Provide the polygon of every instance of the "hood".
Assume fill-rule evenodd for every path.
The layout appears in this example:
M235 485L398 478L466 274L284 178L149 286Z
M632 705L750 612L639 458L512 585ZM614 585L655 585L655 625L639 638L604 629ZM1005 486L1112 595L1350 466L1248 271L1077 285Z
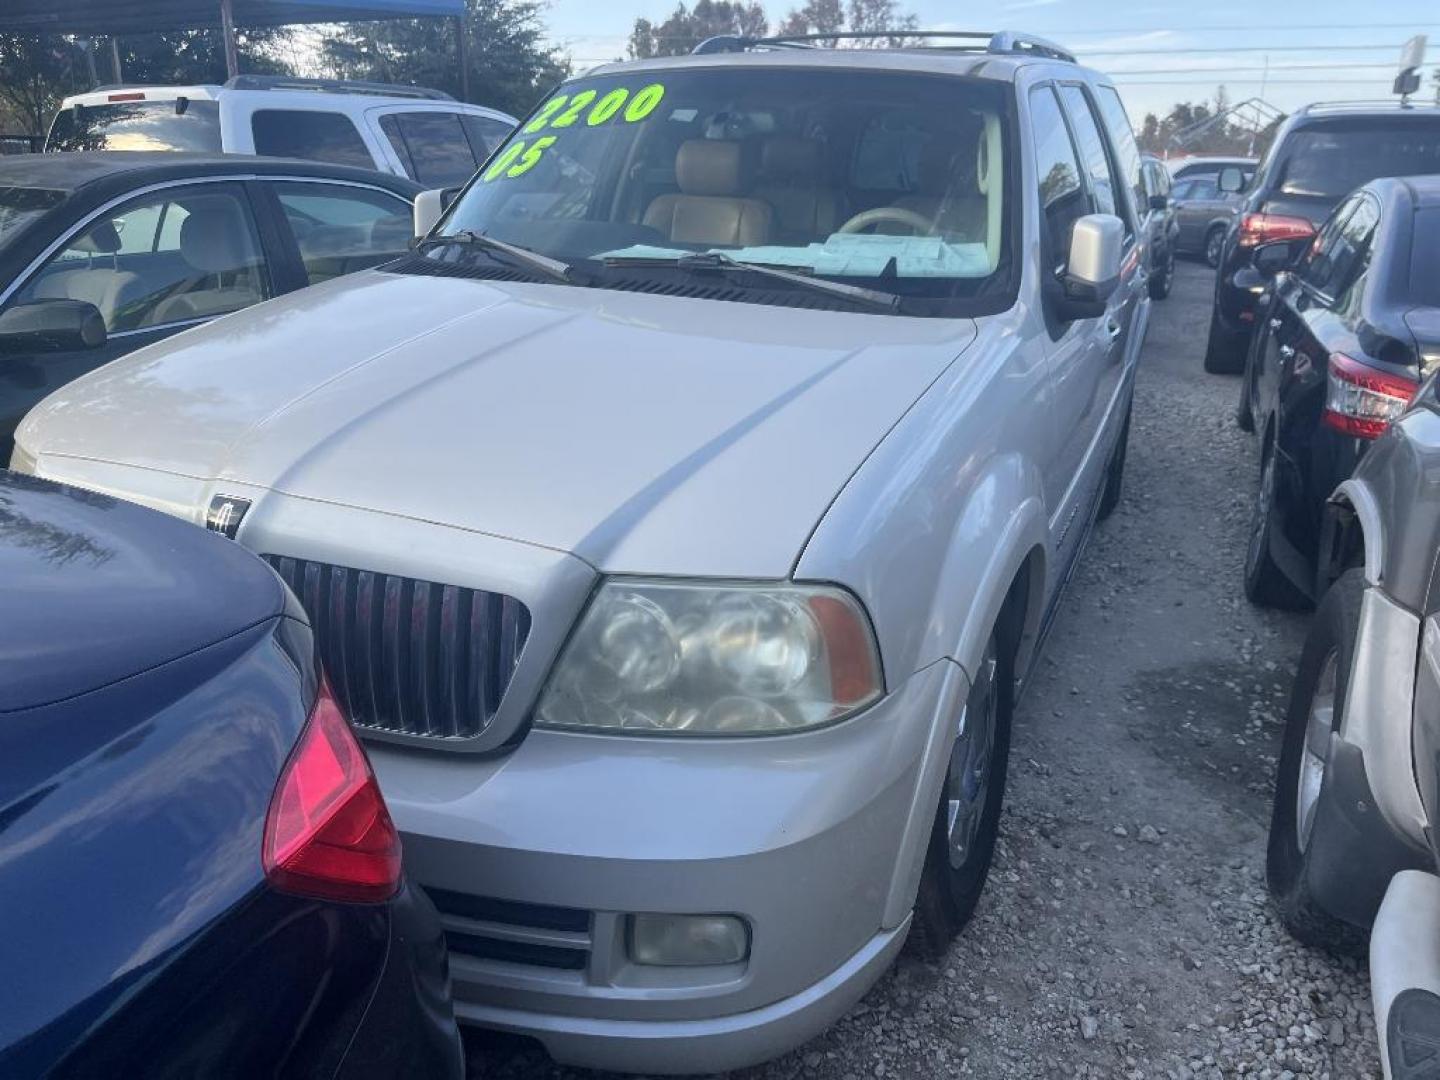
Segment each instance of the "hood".
M779 576L787 573L816 522L868 453L975 335L973 322L803 310L586 289L366 272L249 309L139 351L59 391L28 417L17 436L28 452L45 456L49 475L53 455L69 455L213 481L214 491L229 482L482 532L573 553L608 571Z

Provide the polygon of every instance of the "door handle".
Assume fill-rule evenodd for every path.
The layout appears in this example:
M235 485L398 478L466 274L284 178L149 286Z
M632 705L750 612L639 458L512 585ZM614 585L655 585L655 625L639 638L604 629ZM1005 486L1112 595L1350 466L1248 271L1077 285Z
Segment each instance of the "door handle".
M1291 345L1281 345L1278 349L1278 353L1282 359L1289 360L1294 358L1296 351Z
M1106 326L1106 330L1109 337L1113 340L1117 339L1123 331L1122 324L1113 319L1107 321Z
M1278 331L1283 326L1283 320L1277 317L1272 317L1269 321L1270 329Z

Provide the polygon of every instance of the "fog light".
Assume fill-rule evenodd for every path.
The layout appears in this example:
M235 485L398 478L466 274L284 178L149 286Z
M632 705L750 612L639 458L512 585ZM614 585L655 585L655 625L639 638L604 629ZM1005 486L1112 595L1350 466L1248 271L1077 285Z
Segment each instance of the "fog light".
M744 960L748 954L749 944L748 928L741 919L731 916L709 915L632 915L629 920L629 950L632 960L638 964L657 966L699 966L733 964Z

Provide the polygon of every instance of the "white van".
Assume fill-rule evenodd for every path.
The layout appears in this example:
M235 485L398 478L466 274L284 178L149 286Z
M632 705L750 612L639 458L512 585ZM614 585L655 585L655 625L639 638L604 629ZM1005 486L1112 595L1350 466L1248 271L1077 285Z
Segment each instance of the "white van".
M412 178L432 188L462 184L516 125L515 118L497 110L458 102L441 91L377 83L247 75L230 79L223 85L165 86L111 86L66 98L51 125L44 150L162 150L222 152L296 158L371 168Z

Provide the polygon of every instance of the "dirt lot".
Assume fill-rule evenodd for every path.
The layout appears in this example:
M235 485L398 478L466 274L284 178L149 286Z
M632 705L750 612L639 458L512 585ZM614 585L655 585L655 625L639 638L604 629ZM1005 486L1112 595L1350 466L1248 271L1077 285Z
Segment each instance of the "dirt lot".
M1267 908L1263 880L1264 845L1280 720L1306 620L1255 611L1239 593L1245 526L1255 467L1249 442L1232 424L1236 380L1203 375L1201 361L1212 277L1202 266L1181 264L1173 297L1156 305L1139 381L1125 500L1114 518L1097 530L1069 592L1038 676L1018 714L998 862L977 918L939 966L905 957L840 1024L820 1039L765 1067L731 1075L737 1080L975 1077L1199 1077L1346 1078L1380 1076L1362 967L1307 950L1288 939ZM580 1079L525 1046L487 1044L476 1077Z

